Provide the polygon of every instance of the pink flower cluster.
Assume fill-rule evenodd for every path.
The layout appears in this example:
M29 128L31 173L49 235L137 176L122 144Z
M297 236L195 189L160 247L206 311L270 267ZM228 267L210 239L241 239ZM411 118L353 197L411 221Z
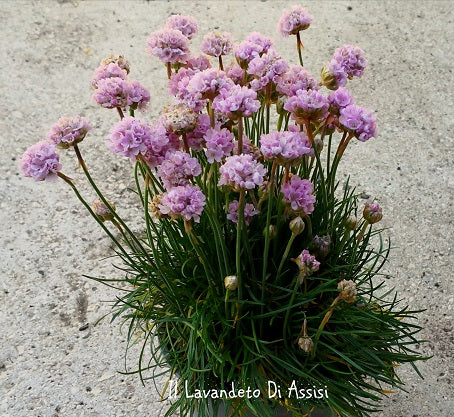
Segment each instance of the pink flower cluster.
M190 156L188 153L180 151L168 152L164 161L158 167L157 171L159 176L163 182L164 186L168 189L174 187L188 184L190 179L201 174L201 167L197 159Z
M218 184L220 186L225 185L233 187L235 189L252 189L263 184L264 177L266 174L266 169L262 164L253 159L252 155L246 154L236 155L227 157L224 164L218 169L221 175Z
M76 116L72 117L62 117L55 124L51 126L50 130L47 134L48 138L60 148L64 149L74 145L82 141L86 135L92 128L91 126L85 118L80 116Z
M290 97L296 95L298 90L318 90L319 86L317 80L311 76L309 72L300 66L292 65L285 73L278 77L277 76L276 89L277 91L282 94Z
M267 52L272 45L272 40L269 38L257 32L252 32L247 38L235 47L235 56L238 63L241 68L247 69L249 62Z
M168 28L164 28L150 34L147 40L147 44L149 53L155 56L165 63L173 64L178 63L185 63L189 56L188 38L179 30Z
M372 112L354 104L352 104L340 109L340 114L339 121L342 126L352 133L360 141L364 142L372 137L376 137L377 133L375 116L374 118Z
M112 128L110 132L108 145L112 152L120 154L129 158L134 161L136 160L139 154L144 155L147 151L147 145L151 140L151 127L138 119L133 117L125 117L124 119L116 123Z
M367 62L364 55L364 51L353 45L344 45L343 47L336 49L332 59L328 65L328 70L333 78L326 84L328 88L333 89L333 90L343 86L347 83L347 80L353 78L354 76L358 77L362 77L364 71L367 65Z
M260 148L261 152L266 159L273 160L277 160L282 164L293 163L297 162L304 155L310 154L311 148L305 133L299 131L295 132L289 131L283 131L281 132L274 132L262 135L260 139Z
M179 186L172 188L161 196L158 206L160 212L165 215L169 215L172 217L182 217L188 221L192 219L199 224L202 212L206 203L206 198L198 186L186 184L188 185Z
M173 15L168 18L166 24L168 28L180 31L186 38L191 39L196 34L198 30L198 26L197 22L193 17L189 16L184 16L177 14L178 15Z
M313 194L313 188L312 184L309 180L303 179L296 175L292 175L291 180L281 185L281 191L284 197L284 201L290 204L292 209L297 212L301 212L307 215L311 214L314 209L315 197Z
M247 73L256 77L250 83L252 89L256 91L263 90L270 82L276 83L280 76L284 74L289 69L288 63L273 49L269 49L267 53L255 58L249 62Z
M228 54L233 50L233 45L231 39L231 34L227 32L209 32L203 39L200 47L201 51L211 56L217 57Z
M257 94L255 91L244 86L234 85L229 88L221 90L219 95L214 98L213 105L213 109L228 116L230 119L237 119L240 117L249 117L259 109L261 105L260 101L257 98Z
M341 87L328 95L328 101L330 105L329 109L332 114L338 115L340 110L352 104L354 104L354 100L352 96L348 90L342 87Z
M61 170L62 166L59 161L59 157L55 151L55 144L47 141L40 141L27 149L19 161L20 168L24 176L33 178L35 181L52 180L56 178L58 172Z
M305 278L312 275L315 272L319 270L320 264L321 263L316 260L315 256L311 255L307 249L304 249L299 256L294 260L297 265L299 270L299 274L298 277L301 284Z
M363 212L363 216L366 221L370 224L372 224L376 223L381 220L383 216L381 207L379 204L375 204L368 202L366 202Z
M278 30L282 36L286 37L290 35L296 35L300 31L307 29L312 21L313 18L306 10L299 6L295 5L289 10L285 10L280 19L278 23Z
M207 130L205 135L206 147L205 153L207 157L208 163L214 163L214 161L221 162L222 158L230 155L233 149L233 145L234 135L227 129L211 128Z
M93 100L97 103L106 108L113 108L117 107L123 109L134 109L145 110L150 100L150 95L148 90L137 81L128 79L126 70L122 68L114 61L106 65L102 65L96 70L91 83L95 90L93 96Z
M238 223L238 219L239 213L238 214L239 204L238 200L234 200L229 204L228 209L229 213L227 215L227 219L231 221L236 224ZM260 213L260 211L256 209L254 205L247 202L244 207L244 221L246 225L249 225L252 217Z
M284 105L284 109L290 112L297 123L301 123L305 120L313 120L315 121L323 119L327 113L329 105L326 97L316 90L297 90L295 95L290 97L289 98Z

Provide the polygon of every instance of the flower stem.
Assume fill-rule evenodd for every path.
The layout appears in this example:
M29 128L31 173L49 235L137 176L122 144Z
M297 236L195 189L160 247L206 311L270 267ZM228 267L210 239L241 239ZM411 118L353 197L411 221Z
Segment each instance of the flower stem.
M293 233L292 234L288 242L285 250L280 262L276 275L276 280L277 282L280 276L281 272L281 271L285 262L287 258L291 247L297 235Z
M167 71L167 75L168 79L170 79L172 74L171 67L171 65L169 61L166 65Z
M243 135L244 131L243 124L243 119L241 116L238 120L238 153L239 155L242 154L243 148Z
M218 58L219 64L219 69L222 71L224 71L223 63L221 54Z
M186 134L187 133L183 133L182 136L182 138L184 146L185 151L189 154L190 154L190 150L187 139Z
M302 51L303 45L301 41L300 32L297 32L296 36L297 42L297 50L299 58L300 64L302 66L303 66Z
M121 120L124 118L124 114L121 108L120 107L116 107L116 108Z
M290 301L287 308L284 320L283 329L283 337L285 345L288 346L288 340L286 336L288 323L290 316L290 312L292 308L298 291L298 287L300 286L299 277L296 277L294 286Z
M237 226L236 247L236 274L238 281L238 302L240 302L242 298L242 288L241 265L241 241L242 231L244 224L244 218L245 196L245 191L243 188L240 192L238 211L238 222ZM240 304L237 310L240 310L241 306Z

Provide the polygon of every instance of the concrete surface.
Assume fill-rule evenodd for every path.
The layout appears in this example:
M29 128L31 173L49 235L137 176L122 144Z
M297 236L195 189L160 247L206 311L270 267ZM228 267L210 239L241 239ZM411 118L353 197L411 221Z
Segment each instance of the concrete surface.
M107 256L111 244L78 203L71 190L61 182L37 184L18 175L17 160L27 147L43 137L49 126L62 115L83 114L96 126L81 146L88 163L105 191L135 229L141 222L131 191L131 165L124 159L111 155L105 146L106 131L118 119L115 112L98 108L92 103L89 80L100 59L111 53L123 53L132 63L131 77L141 81L152 91L152 108L147 117L154 118L165 100L165 70L159 62L145 53L145 40L150 31L156 30L173 11L196 16L203 33L216 27L233 32L237 41L254 29L275 37L277 50L295 62L294 39L280 39L274 29L285 2L275 1L25 1L1 0L0 5L0 174L1 282L0 415L9 417L104 416L160 416L164 405L160 403L152 382L143 387L137 377L118 374L123 368L125 336L117 322L91 326L101 316L108 313L116 291L81 277L84 273L110 276L116 272ZM416 309L427 308L421 319L427 344L420 347L421 352L434 357L419 367L426 379L422 380L409 368L398 369L408 389L385 399L380 417L449 417L454 407L452 395L453 219L453 113L452 86L454 28L452 1L304 1L316 20L303 37L307 67L316 75L336 47L346 43L358 44L366 51L370 66L362 80L349 83L359 103L377 111L380 137L365 144L355 143L348 150L343 164L360 190L379 198L384 208L384 222L395 246L387 269L389 286L395 286L403 299ZM86 195L90 195L71 151L63 155L64 172L77 180ZM88 330L78 330L84 323L90 323ZM199 47L200 35L192 44Z

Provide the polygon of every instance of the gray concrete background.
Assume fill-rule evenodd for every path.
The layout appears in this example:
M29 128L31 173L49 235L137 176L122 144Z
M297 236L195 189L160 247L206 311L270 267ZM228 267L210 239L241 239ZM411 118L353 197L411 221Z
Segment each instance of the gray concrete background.
M91 169L108 196L116 202L119 212L137 229L141 222L134 195L127 189L131 184L131 166L126 160L110 154L105 145L107 130L118 119L115 112L98 108L91 102L90 78L100 59L111 53L123 53L132 63L131 77L142 81L152 92L152 107L146 118L154 119L165 99L165 70L159 62L145 53L145 36L158 28L173 11L197 17L203 33L214 28L231 31L237 41L254 29L272 36L280 53L296 62L293 39L280 39L275 29L284 1L153 1L22 1L4 0L0 2L0 174L1 282L0 415L13 417L96 416L159 416L163 407L151 382L143 387L136 376L122 376L125 336L117 322L91 326L101 316L108 313L116 291L82 278L82 273L112 276L115 272L108 258L110 243L79 205L71 190L62 183L35 183L18 175L17 160L27 147L43 137L49 126L62 115L83 114L96 126L81 146ZM428 309L421 317L426 342L419 351L434 358L419 366L426 379L421 380L408 366L398 370L408 390L385 398L379 417L451 416L454 405L452 394L452 307L453 177L452 173L453 83L453 2L428 1L303 1L315 18L312 28L303 34L305 64L316 75L336 47L346 43L357 44L366 51L370 65L363 79L349 83L358 103L375 110L379 121L379 137L364 144L354 142L345 155L343 170L352 174L352 183L369 195L378 197L384 207L384 220L395 247L387 267L389 285L398 288L401 297L415 309ZM95 197L85 184L72 152L62 155L64 173L76 179L88 199ZM88 330L79 331L80 325L91 323ZM198 49L201 36L191 43Z

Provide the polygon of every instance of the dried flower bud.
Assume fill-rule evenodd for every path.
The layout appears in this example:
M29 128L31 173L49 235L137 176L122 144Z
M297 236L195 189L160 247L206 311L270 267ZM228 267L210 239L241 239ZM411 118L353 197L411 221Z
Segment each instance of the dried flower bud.
M357 226L357 219L355 215L352 214L348 216L348 217L345 221L345 228L348 230L355 230Z
M105 66L106 66L111 63L115 63L129 74L130 70L130 64L128 60L126 59L121 55L113 55L113 54L108 56L101 61L100 65Z
M152 201L148 204L148 210L150 214L153 218L158 219L169 217L169 216L164 214L160 211L159 206L161 203L162 194L158 194L154 196L153 197Z
M178 135L193 131L197 127L198 121L198 115L194 111L187 107L182 103L174 103L164 108L163 117L164 125L167 130Z
M372 204L368 202L367 202L364 208L363 212L363 216L366 221L370 224L372 224L376 223L381 220L383 216L382 213L382 209L379 204Z
M312 339L306 336L304 336L298 338L298 344L299 348L305 352L305 353L309 353L311 350L313 346L313 342Z
M233 275L225 277L224 281L225 287L228 290L233 291L237 289L238 287L238 279L236 276Z
M295 235L295 236L300 234L304 231L305 227L305 224L301 217L297 216L299 217L297 217L290 221L289 226L290 229L293 235Z
M338 287L337 288L340 293L341 298L346 302L349 303L353 303L356 299L357 294L357 290L356 283L355 283L351 280L343 280L338 283Z
M113 220L114 216L113 214L106 205L101 199L96 199L92 204L92 208L94 212L98 217L101 221L106 221ZM116 208L113 202L106 200L114 212Z

